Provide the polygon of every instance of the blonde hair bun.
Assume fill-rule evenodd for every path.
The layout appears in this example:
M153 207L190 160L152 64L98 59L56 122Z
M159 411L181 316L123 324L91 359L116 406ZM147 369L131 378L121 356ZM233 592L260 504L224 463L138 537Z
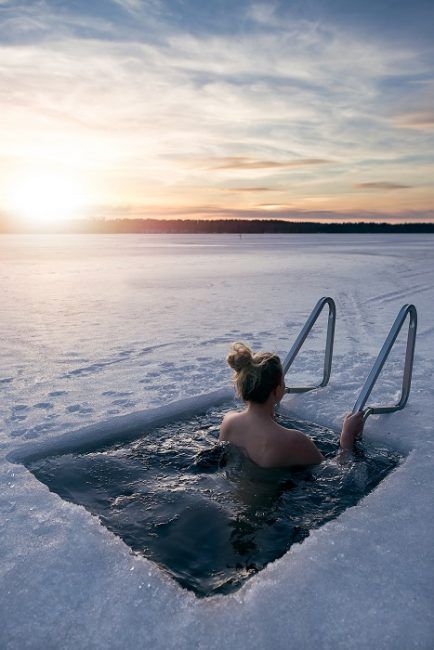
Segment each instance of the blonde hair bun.
M261 352L254 354L248 346L241 342L236 342L231 345L230 351L227 357L227 363L235 372L233 379L239 396L246 401L251 401L259 403L264 403L268 398L270 394L282 381L283 373L281 362L277 355L269 352Z
M236 342L231 345L230 352L227 358L227 362L231 368L233 368L236 372L240 372L244 369L252 365L253 365L253 355L251 349L242 342Z

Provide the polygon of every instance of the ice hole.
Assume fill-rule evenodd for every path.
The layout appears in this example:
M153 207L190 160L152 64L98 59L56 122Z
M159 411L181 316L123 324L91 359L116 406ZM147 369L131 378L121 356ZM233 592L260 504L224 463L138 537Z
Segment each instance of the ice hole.
M321 466L302 469L266 470L259 468L247 459L235 448L217 441L222 414L235 406L232 402L207 409L206 413L175 420L153 428L134 440L106 444L92 450L80 448L65 453L33 458L23 462L37 478L64 499L83 506L99 518L106 527L125 541L133 551L149 558L186 588L194 591L198 597L229 593L240 587L245 580L288 551L292 544L302 542L311 530L334 518L375 488L382 479L400 463L402 455L381 446L360 442L353 458L343 463L337 460L339 437L336 432L315 424L292 420L282 414L276 417L285 426L300 429L312 437L327 459Z

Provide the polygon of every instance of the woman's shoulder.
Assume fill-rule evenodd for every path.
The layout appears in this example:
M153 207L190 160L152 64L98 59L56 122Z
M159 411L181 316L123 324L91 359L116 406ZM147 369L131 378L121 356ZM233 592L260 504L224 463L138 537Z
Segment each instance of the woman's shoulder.
M279 453L292 459L294 465L303 464L318 463L323 460L322 454L311 439L304 433L296 429L288 429L276 423L277 427L276 431L277 435L274 442L277 442L276 449Z
M282 434L286 436L295 437L295 438L301 435L301 436L305 437L305 434L304 434L300 431L298 429L290 428L285 427L277 422L274 421L275 429L277 431Z
M240 417L242 414L237 411L228 411L224 416L222 422L220 426L220 433L219 440L227 440L233 427L235 423Z
M223 418L223 422L232 420L235 418L236 418L243 414L242 413L238 411L233 410L226 412Z

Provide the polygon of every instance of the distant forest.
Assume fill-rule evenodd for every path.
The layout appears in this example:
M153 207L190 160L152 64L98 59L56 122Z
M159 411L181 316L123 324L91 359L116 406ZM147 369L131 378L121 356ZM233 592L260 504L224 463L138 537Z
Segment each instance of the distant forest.
M157 219L118 219L114 220L94 219L71 221L56 228L51 227L44 230L40 227L14 228L5 223L0 224L0 232L48 232L82 234L162 234L166 233L175 234L210 234L214 233L219 234L229 233L234 234L311 233L434 233L434 223L427 222L407 223L363 222L297 222L282 220L262 220L232 219L210 220L180 219L165 220Z

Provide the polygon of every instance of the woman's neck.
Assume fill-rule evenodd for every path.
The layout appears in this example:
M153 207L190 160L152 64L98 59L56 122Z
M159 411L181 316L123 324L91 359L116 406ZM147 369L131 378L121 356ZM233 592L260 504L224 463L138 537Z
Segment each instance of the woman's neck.
M274 414L275 401L270 399L262 404L254 402L247 402L247 411L250 413L255 414L255 416L265 418L273 418Z

